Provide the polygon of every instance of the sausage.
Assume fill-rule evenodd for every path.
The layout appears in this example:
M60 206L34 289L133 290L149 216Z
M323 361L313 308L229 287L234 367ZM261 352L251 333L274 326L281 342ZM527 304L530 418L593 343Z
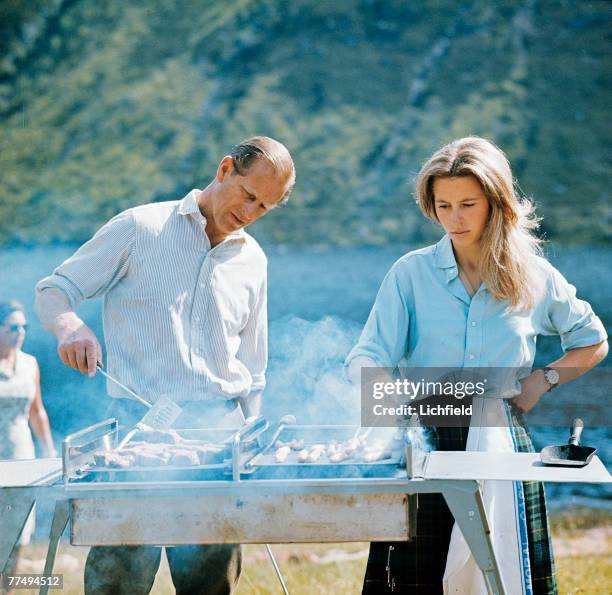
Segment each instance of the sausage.
M372 462L389 459L393 456L390 451L385 451L379 450L377 451L373 451L366 453L363 457L364 461L368 462Z
M328 457L331 463L337 463L341 462L346 459L350 457L349 456L346 452L342 451L337 451Z
M315 445L311 450L308 455L307 458L307 462L311 462L312 463L317 461L325 451L325 445Z
M281 463L285 462L287 459L292 449L288 446L282 446L276 451L275 456L275 458L276 462Z
M110 468L128 468L134 465L135 459L131 454L123 454L107 451L100 451L93 454L94 463L97 467Z

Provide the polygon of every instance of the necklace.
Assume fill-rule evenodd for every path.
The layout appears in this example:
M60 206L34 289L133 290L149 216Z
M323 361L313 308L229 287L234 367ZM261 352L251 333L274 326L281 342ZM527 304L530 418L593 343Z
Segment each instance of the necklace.
M472 283L465 270L459 264L458 267L460 279L464 282L464 284L468 286L466 287L471 297L478 292L479 284L475 287Z

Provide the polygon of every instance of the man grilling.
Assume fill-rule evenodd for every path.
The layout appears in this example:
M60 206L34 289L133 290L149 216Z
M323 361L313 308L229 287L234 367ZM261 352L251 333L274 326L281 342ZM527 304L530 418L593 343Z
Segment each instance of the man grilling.
M116 215L48 277L37 283L36 310L43 325L57 338L59 356L65 365L93 377L103 355L98 338L74 312L83 300L102 296L108 373L151 403L165 396L178 403L183 410L174 427L238 426L246 417L259 413L267 363L267 282L266 257L256 241L242 229L286 201L295 181L294 164L286 147L271 138L258 136L242 142L220 161L214 179L202 190L194 189L181 200L140 205ZM85 569L85 593L149 594L160 562L161 548L153 546L91 547ZM196 545L168 547L166 553L177 594L230 594L240 575L241 555L240 545ZM108 393L115 398L110 412L128 427L143 416L146 409L114 384L107 383Z

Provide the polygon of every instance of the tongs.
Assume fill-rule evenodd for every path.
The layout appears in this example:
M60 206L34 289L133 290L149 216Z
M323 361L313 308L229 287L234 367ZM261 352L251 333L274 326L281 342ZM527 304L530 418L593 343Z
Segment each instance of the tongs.
M154 405L150 403L103 370L99 364L96 369L105 377L114 383L136 400L147 407L149 410L143 417L126 435L116 449L121 449L132 437L137 432L142 430L157 429L169 429L182 412L182 408L177 405L176 403L165 397L160 398Z

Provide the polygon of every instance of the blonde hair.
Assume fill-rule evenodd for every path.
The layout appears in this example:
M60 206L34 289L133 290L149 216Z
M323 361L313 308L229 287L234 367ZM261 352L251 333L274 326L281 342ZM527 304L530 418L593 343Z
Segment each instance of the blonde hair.
M490 293L497 299L508 300L513 307L533 307L539 285L535 269L535 255L541 255L541 240L533 234L539 223L532 201L521 196L514 182L509 162L504 153L488 140L474 136L455 140L435 152L422 167L416 180L416 197L420 208L427 217L438 223L433 190L434 181L439 178L449 177L474 176L479 182L490 205L489 219L481 239L480 275Z
M281 180L286 181L286 190L280 203L286 203L295 183L295 167L288 149L280 142L265 136L255 136L243 141L234 147L231 153L235 173L242 176L246 175L251 166L258 160L264 160L271 166Z

